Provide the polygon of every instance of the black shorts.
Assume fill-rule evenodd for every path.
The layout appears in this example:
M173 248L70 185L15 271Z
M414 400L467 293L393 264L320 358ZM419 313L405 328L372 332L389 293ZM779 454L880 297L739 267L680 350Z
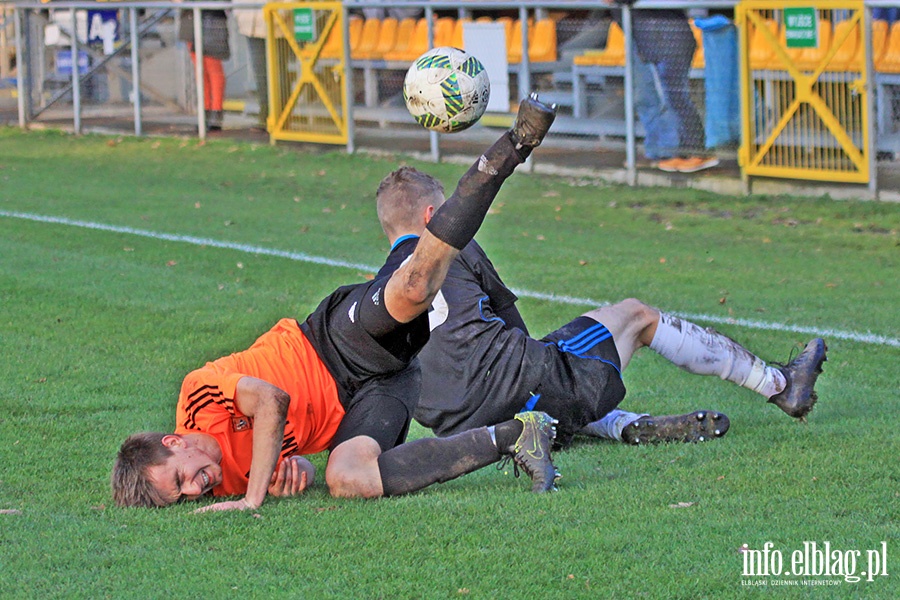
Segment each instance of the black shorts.
M587 317L579 317L540 340L523 336L518 342L508 341L490 371L480 382L473 381L465 403L452 398L428 398L427 406L419 405L415 419L441 436L452 435L473 428L497 424L511 419L519 412L530 410L544 411L559 420L557 442L566 445L575 433L588 424L601 418L618 405L624 397L625 390L621 377L621 362L612 337L606 327Z
M421 377L418 362L414 358L429 337L427 313L391 332L390 351L367 332L360 322L360 304L384 288L387 278L382 278L369 282L340 288L326 298L300 326L337 383L340 401L346 410L346 414L331 445L332 449L342 442L359 435L374 437L385 451L403 442L420 395Z
M557 442L562 445L568 444L574 434L588 424L601 418L619 405L626 392L621 376L621 363L612 335L605 326L588 317L581 316L543 338L546 350L552 353L552 359L534 396L526 403L525 410L541 410L559 420Z

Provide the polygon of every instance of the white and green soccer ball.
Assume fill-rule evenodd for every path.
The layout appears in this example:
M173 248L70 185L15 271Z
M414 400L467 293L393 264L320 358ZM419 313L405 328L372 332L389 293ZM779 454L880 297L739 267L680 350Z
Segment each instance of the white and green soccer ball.
M451 47L437 47L426 52L411 65L405 77L403 93L407 108L416 121L425 128L444 133L451 133L464 130L476 123L483 114L487 106L490 94L490 81L482 63L476 58L462 50Z

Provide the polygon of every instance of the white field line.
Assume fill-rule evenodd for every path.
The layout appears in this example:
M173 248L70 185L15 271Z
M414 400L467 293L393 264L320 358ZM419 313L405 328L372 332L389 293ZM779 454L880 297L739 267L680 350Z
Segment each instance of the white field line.
M277 257L297 261L374 273L378 271L379 267L306 254L193 236L178 235L66 218L0 210L0 217L64 225L88 229L118 233L160 240L186 243L194 245L234 250L256 255ZM729 318L716 315L684 313L672 313L689 320L709 323L733 325L750 329L789 332L834 339L840 339L883 346L900 347L900 339L868 332L859 332L817 328L775 322ZM562 295L550 294L520 289L512 289L519 297L537 299L562 304L588 307L607 306L608 302Z

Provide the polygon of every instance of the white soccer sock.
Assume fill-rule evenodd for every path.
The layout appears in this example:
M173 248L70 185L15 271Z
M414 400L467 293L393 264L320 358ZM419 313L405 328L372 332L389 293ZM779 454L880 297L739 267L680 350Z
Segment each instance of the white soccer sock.
M580 433L591 436L606 439L622 441L622 431L629 425L643 416L650 416L647 414L639 414L623 411L615 408L602 418L589 424L582 429Z
M768 398L782 392L786 384L783 374L777 369L769 366L762 360L729 338L711 329L704 329L695 324L661 312L658 328L649 347L679 367L691 373L702 375L715 375L758 393Z

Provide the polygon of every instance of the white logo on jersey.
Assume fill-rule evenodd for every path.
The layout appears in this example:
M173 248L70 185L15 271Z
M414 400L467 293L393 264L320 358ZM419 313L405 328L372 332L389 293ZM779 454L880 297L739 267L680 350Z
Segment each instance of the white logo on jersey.
M354 314L357 304L357 302L354 302L351 306L348 312L348 314L350 321L355 323L355 319Z
M438 327L448 320L449 308L445 298L440 290L439 290L432 303L428 314L429 320L430 331L434 331Z
M382 288L379 287L378 289L371 298L375 306L379 306L379 301L380 293Z

